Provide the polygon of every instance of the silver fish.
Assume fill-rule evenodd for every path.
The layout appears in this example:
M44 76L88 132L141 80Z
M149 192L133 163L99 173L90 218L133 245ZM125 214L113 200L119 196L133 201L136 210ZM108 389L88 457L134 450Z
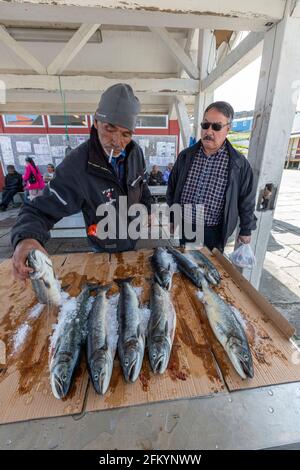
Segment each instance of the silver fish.
M179 270L185 274L197 287L201 288L201 280L205 273L203 268L199 267L190 257L186 256L179 251L171 247L168 247L168 250L172 255L177 264Z
M30 251L27 258L28 262L28 266L35 270L29 274L32 284L34 290L39 303L51 305L61 305L61 290L60 285L55 276L51 260L42 252L35 249Z
M79 361L81 348L86 338L88 310L87 304L91 290L95 290L95 286L87 284L83 289L76 300L76 308L68 320L63 322L57 339L53 348L50 353L50 381L53 394L58 399L65 397L69 390L75 369Z
M87 361L91 380L96 392L101 395L105 394L109 385L113 369L113 363L116 351L117 342L115 338L110 338L109 323L112 319L108 317L108 300L106 296L106 292L111 286L110 285L101 287L94 301L88 320L87 351Z
M207 281L203 278L202 282L203 298L206 313L211 327L216 337L223 347L227 354L233 366L242 379L250 378L254 378L254 373L252 356L248 341L241 323L237 319L233 311L227 303L215 292L209 287Z
M136 381L139 375L142 365L144 355L145 343L145 335L141 323L141 313L139 307L139 302L135 291L130 283L131 279L118 280L116 281L120 287L120 293L118 305L118 321L119 329L118 352L119 358L121 363L124 376L126 381L132 383Z
M212 284L214 285L218 285L221 281L221 277L218 271L214 265L203 253L199 251L194 250L190 252L191 255L200 267L204 270L206 279Z
M161 247L156 247L153 255L151 258L152 266L153 264L155 278L160 285L165 289L170 290L172 282L173 270L172 264L174 263L172 257L167 251L167 250Z
M169 360L175 333L176 323L176 313L170 298L170 294L163 289L157 282L154 282L152 286L150 305L151 313L148 328L147 342L149 359L153 372L162 374L166 370Z

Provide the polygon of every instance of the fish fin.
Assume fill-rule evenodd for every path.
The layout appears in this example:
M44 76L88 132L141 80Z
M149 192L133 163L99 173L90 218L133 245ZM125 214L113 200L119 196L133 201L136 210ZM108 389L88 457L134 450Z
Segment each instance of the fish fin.
M104 285L102 285L100 286L100 290L104 290L106 292L112 287L113 283L112 282Z
M50 283L47 281L43 280L44 284L47 289L50 289Z
M87 287L90 293L91 292L95 292L98 293L102 286L101 285L97 283L87 282L83 287L83 288Z
M71 284L67 284L63 286L61 286L61 289L65 291L71 287Z
M124 279L120 278L114 279L114 281L119 287L123 286L121 285L125 283L130 283L134 278L132 275L131 277L125 278Z
M144 335L143 329L142 328L140 323L137 328L137 338L143 337Z
M165 326L165 333L166 337L168 334L169 326L168 325L168 321L166 321Z
M104 345L103 348L106 352L108 349L108 337L106 334L105 339Z

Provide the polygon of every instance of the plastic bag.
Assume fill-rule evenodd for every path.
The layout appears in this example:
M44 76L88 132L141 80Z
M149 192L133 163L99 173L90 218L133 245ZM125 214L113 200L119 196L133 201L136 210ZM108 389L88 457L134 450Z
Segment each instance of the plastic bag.
M256 265L255 264L256 262L254 254L250 245L251 244L241 244L234 252L229 255L229 257L232 263L239 267L244 268L251 268Z

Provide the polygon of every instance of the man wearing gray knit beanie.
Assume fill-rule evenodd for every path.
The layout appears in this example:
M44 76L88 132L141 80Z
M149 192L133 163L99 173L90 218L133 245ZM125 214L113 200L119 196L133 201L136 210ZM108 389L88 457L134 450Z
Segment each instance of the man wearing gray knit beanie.
M24 205L12 230L11 238L14 249L13 261L14 273L16 277L23 280L27 278L30 269L25 263L30 250L37 249L45 252L45 244L49 240L51 227L62 218L82 211L85 221L87 236L93 250L99 252L120 252L134 249L136 241L130 238L128 227L130 220L127 211L134 204L143 204L150 214L152 198L146 180L146 167L142 150L132 138L141 104L129 84L118 83L104 91L96 110L89 140L71 151L57 168L55 177L49 182L42 195L31 203ZM116 222L113 230L108 233L106 239L100 236L99 227L103 220L103 207L106 211L108 206L115 206ZM123 207L124 196L127 202L127 210Z
M140 111L140 104L138 99L134 94L131 85L119 83L108 88L102 95L99 104L95 113L94 126L97 129L99 140L106 154L112 158L118 157L130 141L136 125L137 116Z

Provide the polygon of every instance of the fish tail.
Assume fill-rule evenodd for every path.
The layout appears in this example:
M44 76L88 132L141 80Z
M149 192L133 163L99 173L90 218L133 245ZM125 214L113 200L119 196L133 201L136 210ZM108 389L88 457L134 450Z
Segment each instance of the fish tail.
M131 277L123 278L124 279L120 278L114 279L114 282L120 287L125 283L131 283L131 281L132 281L134 277L132 275Z

